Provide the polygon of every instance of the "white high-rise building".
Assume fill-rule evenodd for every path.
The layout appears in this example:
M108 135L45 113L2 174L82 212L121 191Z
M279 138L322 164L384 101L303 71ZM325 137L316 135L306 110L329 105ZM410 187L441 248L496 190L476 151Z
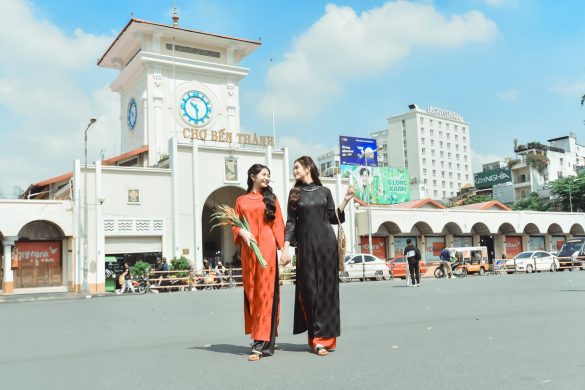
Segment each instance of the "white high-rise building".
M456 195L457 191L467 183L473 183L473 179L471 163L470 126L460 114L443 109L432 107L422 110L414 104L410 104L410 111L389 117L388 122L387 143L387 165L407 168L411 178L411 200L429 197L436 199L445 199Z

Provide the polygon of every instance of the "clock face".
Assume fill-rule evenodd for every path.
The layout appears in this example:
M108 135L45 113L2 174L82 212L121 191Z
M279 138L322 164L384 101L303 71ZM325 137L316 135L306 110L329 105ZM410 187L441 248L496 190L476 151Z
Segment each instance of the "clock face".
M180 104L180 114L184 121L191 125L198 126L203 126L208 124L211 119L212 107L210 99L200 91L192 90L183 94Z
M134 98L131 98L128 105L128 111L127 116L128 126L130 130L133 130L135 126L137 118L137 107L136 102Z

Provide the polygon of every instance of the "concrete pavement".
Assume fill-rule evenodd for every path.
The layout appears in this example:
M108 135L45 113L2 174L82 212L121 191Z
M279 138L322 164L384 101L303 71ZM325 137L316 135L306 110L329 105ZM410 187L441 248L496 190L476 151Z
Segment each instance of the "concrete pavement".
M282 286L279 348L276 355L251 364L244 359L249 350L247 337L243 334L242 289L84 299L37 301L24 304L0 305L2 343L0 349L0 389L118 389L123 388L162 389L347 389L351 388L376 389L399 388L422 389L582 389L585 378L585 364L582 344L585 315L585 272L474 277L455 279L424 279L421 288L406 288L402 280L366 283L356 282L341 285L342 331L337 351L326 357L319 357L308 352L305 335L292 336L292 311L294 286Z

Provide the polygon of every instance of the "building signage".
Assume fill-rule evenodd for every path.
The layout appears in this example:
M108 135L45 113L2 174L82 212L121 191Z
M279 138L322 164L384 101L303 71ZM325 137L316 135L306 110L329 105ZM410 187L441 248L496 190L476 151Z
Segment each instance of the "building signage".
M490 188L497 184L507 183L512 181L511 172L511 168L499 168L499 169L481 172L474 174L475 188L478 189L483 189Z
M20 268L37 267L45 266L48 267L61 267L61 243L58 241L32 241L20 242L19 240L16 244L16 249L18 254L19 264Z
M456 120L457 121L464 122L464 120L463 116L458 113L439 108L431 106L430 105L427 109L427 113L442 117L446 119Z
M345 136L340 136L340 163L350 165L358 165L377 166L378 157L377 154L377 146L376 139L351 137Z
M386 167L377 167L349 165L341 165L341 174L343 178L350 178L355 188L355 197L360 201L364 203L381 204L392 204L405 202L410 200L410 179L408 171L402 168Z
M270 136L260 136L255 133L250 134L246 133L237 133L229 132L223 129L217 131L213 130L190 128L183 128L183 137L188 139L204 141L209 141L229 143L234 143L234 142L246 145L269 146L275 147L274 138Z

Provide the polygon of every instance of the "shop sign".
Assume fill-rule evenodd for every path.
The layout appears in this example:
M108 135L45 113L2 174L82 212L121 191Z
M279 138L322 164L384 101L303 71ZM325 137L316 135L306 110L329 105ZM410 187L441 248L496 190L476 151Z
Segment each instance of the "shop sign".
M516 255L522 252L522 237L518 236L507 236L505 239L505 249L506 247L505 253L507 257L508 258L512 258Z
M188 128L183 128L183 137L187 139L194 140L219 142L228 143L237 143L245 145L268 146L275 146L274 138L270 136L264 136L253 133L235 133L227 131L223 129L215 131L215 130Z
M37 267L41 266L57 268L61 266L61 242L57 241L43 241L21 242L20 241L15 244L17 250L20 268Z
M380 259L385 260L386 258L386 238L382 237L372 236L372 254ZM369 254L369 236L361 236L360 242L361 246L361 253Z
M474 174L475 188L478 189L483 189L490 188L497 184L507 183L512 181L511 172L511 168L501 168L493 170L476 173Z
M343 178L349 178L354 185L356 198L361 202L375 204L395 204L410 201L410 177L408 172L405 168L383 167L375 167L355 165L341 165L341 174Z

